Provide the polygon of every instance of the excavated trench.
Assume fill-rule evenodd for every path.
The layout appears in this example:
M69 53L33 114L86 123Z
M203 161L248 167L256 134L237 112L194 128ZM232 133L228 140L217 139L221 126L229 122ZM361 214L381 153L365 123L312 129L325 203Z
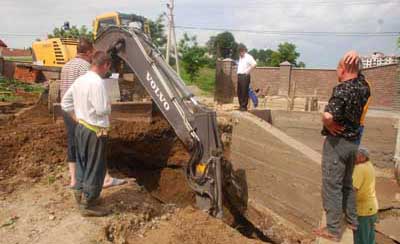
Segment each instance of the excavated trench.
M195 197L193 192L188 185L184 173L184 168L190 156L184 146L176 137L175 133L166 121L162 119L157 119L152 124L145 124L114 122L109 142L108 165L113 175L124 177L135 178L137 183L146 189L154 198L163 203L174 204L179 207L184 207L195 204ZM237 230L246 237L272 243L272 241L240 214L240 210L236 208L238 199L232 198L228 192L224 192L224 222ZM220 126L220 131L224 138L230 138L231 126ZM229 139L224 140L225 148L225 157L229 157ZM225 165L230 163L225 161Z

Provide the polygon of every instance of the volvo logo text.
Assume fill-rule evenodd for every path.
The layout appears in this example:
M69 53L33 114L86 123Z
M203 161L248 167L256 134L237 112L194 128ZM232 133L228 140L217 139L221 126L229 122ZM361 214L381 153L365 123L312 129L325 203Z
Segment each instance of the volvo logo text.
M164 109L168 111L170 108L170 106L166 99L164 95L160 90L156 83L154 81L152 77L148 71L146 77L147 80L150 84L151 89L153 90L155 94L158 98L159 101L161 102Z

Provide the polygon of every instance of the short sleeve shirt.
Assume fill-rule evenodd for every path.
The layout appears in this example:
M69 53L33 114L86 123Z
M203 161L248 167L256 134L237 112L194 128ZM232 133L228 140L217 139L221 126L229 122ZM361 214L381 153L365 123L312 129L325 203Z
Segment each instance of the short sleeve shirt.
M373 164L369 161L361 164L356 164L353 173L353 187L357 190L356 197L357 214L360 216L370 216L376 214L378 211L378 204L376 196L375 185L375 172Z
M370 87L361 73L357 78L342 82L333 89L332 95L327 106L326 105L325 112L331 113L335 122L344 127L344 131L339 136L343 137L350 140L355 140L359 137L361 124L363 115L366 110L366 106L370 98ZM329 131L324 128L322 132L323 135L328 135Z
M239 59L237 73L240 74L246 74L250 67L257 64L253 57L250 54L246 53L245 53L244 57L240 57Z
M63 66L61 73L61 76L60 93L62 99L65 93L75 80L79 77L85 74L90 68L90 63L83 59L78 57L72 59Z

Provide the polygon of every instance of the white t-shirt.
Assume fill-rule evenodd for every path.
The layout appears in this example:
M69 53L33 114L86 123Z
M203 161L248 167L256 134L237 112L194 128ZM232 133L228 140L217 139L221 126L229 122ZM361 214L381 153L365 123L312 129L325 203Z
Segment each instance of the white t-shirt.
M252 66L257 64L253 57L250 54L246 53L245 54L243 58L241 56L239 59L238 65L237 74L247 74L251 67Z
M92 71L88 71L87 73L79 77L70 87L66 92L62 100L61 106L64 111L70 112L74 111L76 118L92 125L106 128L110 126L109 119L109 115L111 112L111 107L103 79L96 73Z

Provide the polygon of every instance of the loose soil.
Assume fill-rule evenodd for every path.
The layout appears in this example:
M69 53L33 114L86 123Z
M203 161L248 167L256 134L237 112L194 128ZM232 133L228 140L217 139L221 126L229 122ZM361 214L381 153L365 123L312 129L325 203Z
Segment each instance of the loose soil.
M103 218L82 218L68 188L68 176L66 162L66 142L63 122L54 122L49 115L45 104L39 104L32 109L28 110L13 120L0 124L0 229L1 243L154 243L151 238L156 238L158 243L261 243L258 241L247 238L220 220L215 219L200 211L193 208L194 196L185 181L182 166L186 163L189 156L183 145L177 140L173 131L165 120L157 119L153 124L113 121L113 127L110 134L108 164L111 174L118 177L129 178L129 183L122 186L106 189L102 193L102 205L112 210L113 214Z

